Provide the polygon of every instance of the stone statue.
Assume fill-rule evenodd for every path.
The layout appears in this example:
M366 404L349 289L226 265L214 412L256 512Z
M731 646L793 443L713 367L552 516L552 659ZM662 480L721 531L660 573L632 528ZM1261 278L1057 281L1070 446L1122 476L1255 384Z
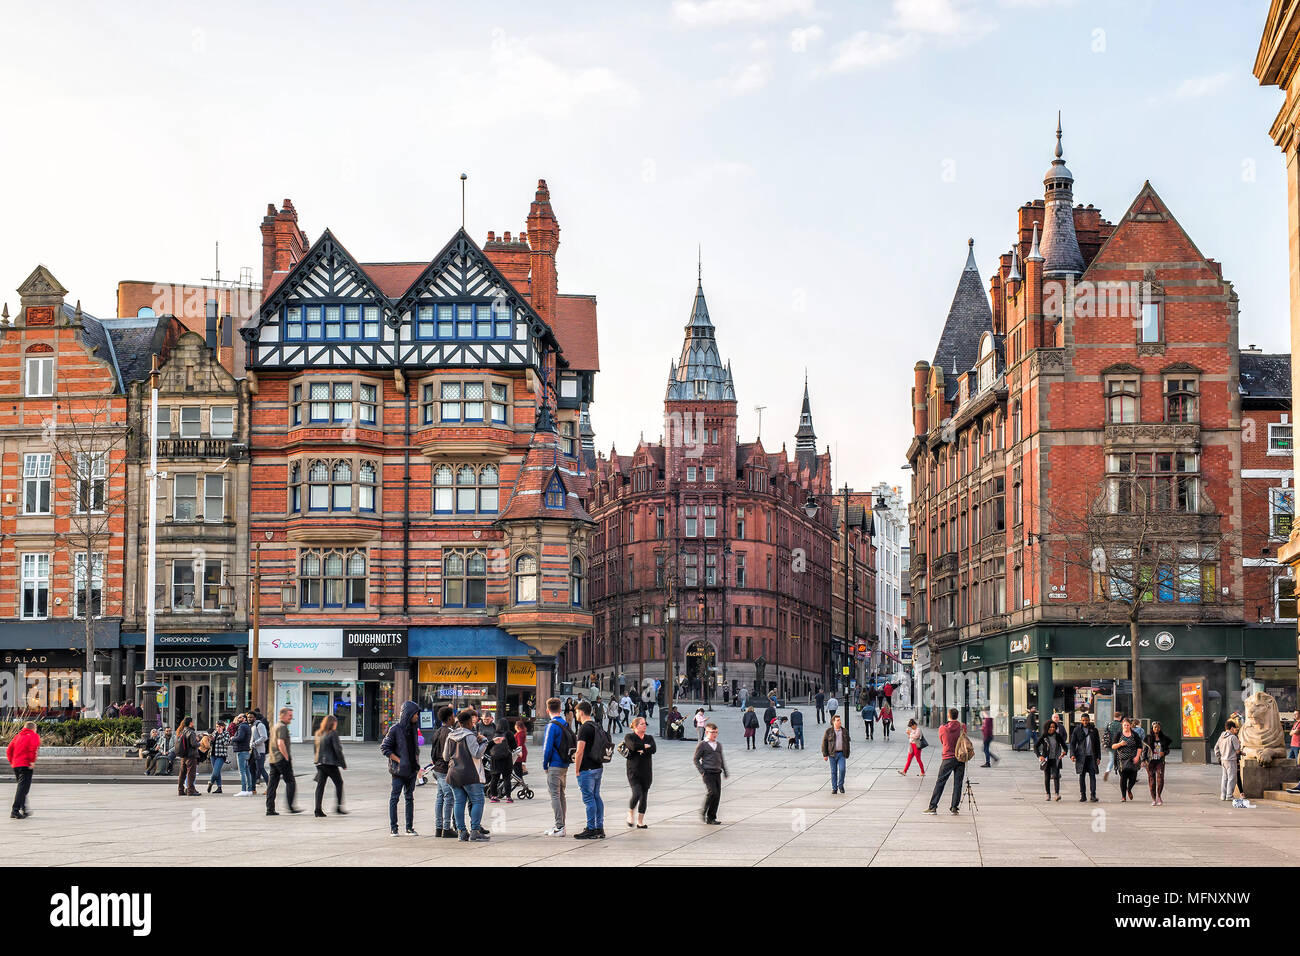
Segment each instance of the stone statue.
M1243 758L1257 760L1261 766L1268 766L1273 759L1286 758L1288 751L1276 701L1271 695L1261 691L1255 693L1245 701L1246 717L1240 733L1242 748L1241 754Z
M761 696L766 694L767 690L767 685L765 679L766 660L761 656L754 661L755 672L754 687L754 693Z

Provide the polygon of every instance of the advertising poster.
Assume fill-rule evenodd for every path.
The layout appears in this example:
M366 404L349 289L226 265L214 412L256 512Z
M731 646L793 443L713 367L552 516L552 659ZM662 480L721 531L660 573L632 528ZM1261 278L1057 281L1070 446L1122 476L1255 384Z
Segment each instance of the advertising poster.
M1182 725L1181 730L1183 738L1198 738L1203 739L1205 735L1204 716L1203 685L1201 681L1181 681L1180 686L1180 708Z

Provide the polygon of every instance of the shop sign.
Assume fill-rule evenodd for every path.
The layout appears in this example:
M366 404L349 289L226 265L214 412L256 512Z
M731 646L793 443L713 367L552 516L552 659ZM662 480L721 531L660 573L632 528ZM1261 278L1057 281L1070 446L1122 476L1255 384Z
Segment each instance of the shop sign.
M537 678L536 665L530 661L522 661L512 660L507 662L507 684L511 686L535 686Z
M343 654L347 657L390 658L406 658L408 654L408 632L406 628L383 627L343 628Z
M85 666L86 654L82 652L63 650L65 651L0 651L0 669L10 669L20 665L33 669L57 668L62 669L79 669Z
M422 684L491 683L496 683L496 662L492 659L434 659L418 661L418 682Z
M343 657L343 640L341 628L261 628L259 652L261 658L304 659L337 659Z
M1155 636L1154 645L1158 650L1167 651L1174 647L1175 639L1169 631L1162 631ZM1125 634L1115 634L1106 641L1106 648L1131 648L1131 639ZM1151 646L1153 642L1145 638L1139 638L1139 648L1146 648Z
M163 673L197 672L235 673L238 668L238 655L230 655L206 653L168 653L170 654L155 654L155 670Z
M385 659L373 660L364 658L357 661L359 672L359 679L365 681L394 681L395 668L392 659Z
M1031 653L1032 645L1032 639L1031 635L1027 633L1020 638L1011 640L1008 651L1012 654L1022 653L1027 654Z
M358 662L354 660L326 662L309 661L275 661L272 668L272 680L284 682L301 681L348 682L358 680Z
M495 687L488 687L456 685L452 686L442 686L438 687L437 693L440 698L450 699L461 698L480 698L491 697L495 691Z

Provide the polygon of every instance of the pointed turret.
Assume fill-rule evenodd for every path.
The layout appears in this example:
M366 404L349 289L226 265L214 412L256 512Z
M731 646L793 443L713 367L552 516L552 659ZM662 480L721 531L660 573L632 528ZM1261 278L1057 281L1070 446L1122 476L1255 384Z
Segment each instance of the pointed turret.
M815 473L817 466L816 436L813 424L807 375L805 372L805 383L803 399L798 428L796 432L796 457L800 465L806 467L810 473Z
M1062 131L1058 112L1057 140L1054 158L1044 179L1045 193L1045 219L1041 247L1045 262L1044 271L1045 276L1081 275L1085 265L1075 231L1072 190L1074 177L1065 164L1061 142Z
M968 243L968 259L960 275L957 288L939 340L932 365L948 372L951 368L951 377L945 373L945 387L950 396L956 393L957 374L973 367L978 357L979 341L983 332L992 330L992 314L988 299L982 287L973 254L973 238Z
M666 393L666 400L735 400L734 384L729 368L723 365L716 343L715 334L702 288L702 282L698 282L691 313L685 328L685 336L680 358L672 368L670 381Z

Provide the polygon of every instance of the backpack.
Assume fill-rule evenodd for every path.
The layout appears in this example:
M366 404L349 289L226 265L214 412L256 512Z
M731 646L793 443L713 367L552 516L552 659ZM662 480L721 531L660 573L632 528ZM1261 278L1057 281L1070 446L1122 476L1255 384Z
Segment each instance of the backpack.
M181 757L186 757L190 756L192 748L189 731L178 735L176 745L176 754Z
M576 736L566 721L551 721L558 728L559 736L555 749L567 764L571 764L574 758L577 744Z
M599 755L602 764L611 762L615 753L615 749L609 736L599 725L593 722L594 730L593 749L595 753Z
M975 755L975 749L966 732L963 730L956 743L954 749L954 756L956 760L962 763L969 762Z

